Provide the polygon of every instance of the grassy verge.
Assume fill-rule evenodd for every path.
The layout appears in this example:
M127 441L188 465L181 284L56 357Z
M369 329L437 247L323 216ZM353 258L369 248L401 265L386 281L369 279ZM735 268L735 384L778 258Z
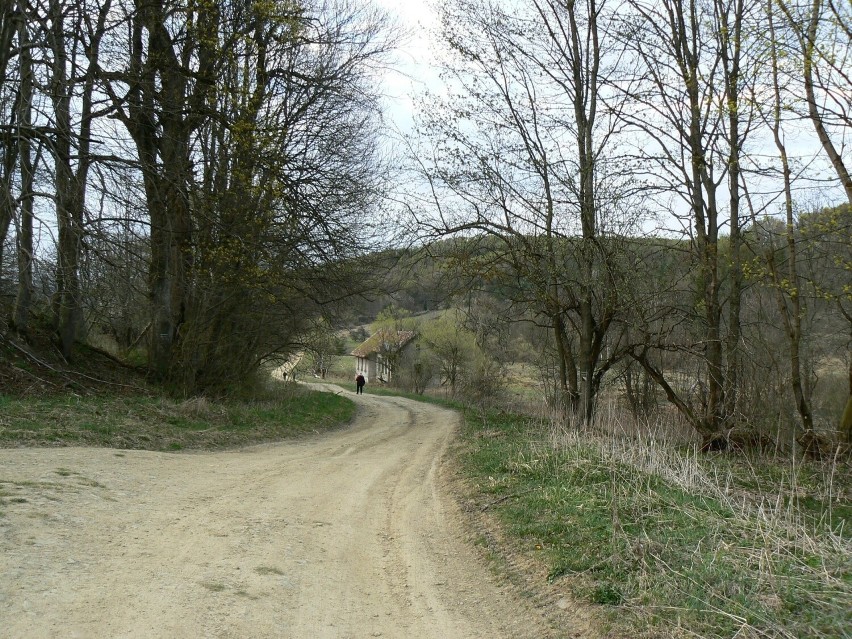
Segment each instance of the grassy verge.
M794 462L750 459L740 456L708 456L657 445L652 441L620 441L568 433L554 433L551 427L523 417L468 415L461 439L461 464L476 487L478 506L497 519L511 551L536 558L547 567L549 584L569 589L576 599L599 606L611 637L852 637L852 546L848 524L852 513L852 482L848 464L800 465Z
M340 395L310 391L291 384L278 384L252 400L210 400L203 398L177 401L162 397L145 395L110 395L79 397L75 395L17 398L0 395L0 447L81 445L153 450L212 449L240 446L302 436L328 430L352 420L355 404Z

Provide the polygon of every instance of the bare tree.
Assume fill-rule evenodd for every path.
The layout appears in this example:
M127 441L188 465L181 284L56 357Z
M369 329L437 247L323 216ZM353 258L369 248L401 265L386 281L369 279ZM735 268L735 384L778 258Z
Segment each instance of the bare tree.
M43 28L46 39L46 47L52 59L50 70L50 96L53 108L54 132L51 148L54 168L56 222L58 231L56 290L54 298L54 315L62 353L65 358L71 358L73 345L83 331L83 304L79 273L84 234L86 195L90 169L93 163L92 146L92 127L94 116L94 91L101 41L105 33L107 16L111 6L109 1L95 7L62 0L48 0ZM71 108L74 100L79 101L79 111Z
M773 1L769 1L767 5L769 59L771 76L772 98L771 116L767 119L780 160L783 186L784 230L785 251L780 252L771 236L766 248L765 257L771 279L777 305L789 344L789 378L800 420L799 439L807 450L813 446L814 420L809 397L805 390L801 359L801 353L803 337L804 294L799 275L799 248L797 240L797 225L794 216L794 202L792 188L792 171L782 123L783 100L779 58L779 38L776 32L776 20ZM778 263L780 257L786 262L786 267ZM753 213L753 223L758 224L757 220Z
M842 146L838 149L837 136L843 145L843 133L852 127L852 77L849 70L849 62L852 49L852 6L847 2L832 0L808 0L801 2L778 0L777 4L786 19L786 28L792 31L799 46L796 52L801 65L801 78L804 90L808 116L815 130L822 148L844 190L848 203L852 206L852 176L843 155ZM852 351L849 352L850 393L840 423L849 429L847 415L852 414Z
M593 419L596 397L602 378L614 361L604 348L617 313L620 274L615 257L620 252L619 235L630 230L637 220L619 216L631 203L619 161L609 154L618 128L612 112L620 107L602 103L601 87L611 70L604 24L611 18L603 3L535 0L519 3L478 1L445 2L441 7L444 39L456 56L450 63L450 91L456 96L441 105L427 104L418 160L432 194L432 205L417 213L423 226L436 236L459 234L477 239L459 245L471 272L486 280L499 278L515 304L529 306L552 334L561 391L560 407L588 423Z
M755 19L761 8L757 0L714 0L714 30L718 35L724 90L724 110L727 126L725 135L728 148L727 163L727 187L729 194L728 208L730 253L727 336L725 341L724 414L732 425L739 419L739 411L742 338L741 323L741 305L744 283L742 264L742 223L741 198L743 189L741 163L743 159L745 144L752 129L755 100L749 98L755 93L753 84L757 75L756 68L763 60L754 31L760 21Z
M755 5L739 2L663 1L660 5L636 0L630 3L634 13L627 18L621 31L626 50L632 53L636 76L621 86L633 99L633 107L624 118L642 132L647 142L639 154L649 168L650 179L665 193L683 201L674 212L682 214L690 238L695 266L698 274L696 292L701 302L692 309L680 308L698 328L697 340L688 348L701 358L703 371L697 382L701 389L697 402L677 393L662 371L649 360L647 344L637 346L632 353L662 387L669 398L704 438L707 445L724 445L724 429L730 425L737 399L730 395L737 393L737 352L739 341L739 303L743 278L739 270L740 184L742 151L747 132L741 126L747 101L741 101L741 92L748 75L743 73L745 37ZM725 185L729 194L732 259L728 335L725 334L721 232L726 222L724 207L720 199Z

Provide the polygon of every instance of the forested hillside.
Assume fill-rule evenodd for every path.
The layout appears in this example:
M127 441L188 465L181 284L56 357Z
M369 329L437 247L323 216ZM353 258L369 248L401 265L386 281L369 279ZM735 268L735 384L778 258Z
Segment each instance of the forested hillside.
M564 397L552 328L533 279L505 261L507 244L485 236L476 239L439 241L419 251L402 252L386 280L396 282L394 294L380 296L355 311L354 324L380 315L373 328L384 325L419 332L423 338L418 362L403 361L396 383L404 388L436 387L452 393L465 388L478 392L489 385L481 378L483 361L491 362L489 373L497 387L491 400L521 407L543 399L556 411ZM701 372L705 354L701 337L700 301L695 287L700 278L687 241L643 237L614 239L612 245L619 255L618 295L621 299L601 348L606 360L597 372L598 405L613 403L638 422L675 411L687 426L707 403L707 379ZM788 262L785 227L766 219L743 230L743 271L740 382L733 412L723 428L742 440L791 449L800 430L801 416L795 393L790 389L790 322L782 300L791 293L780 266ZM848 392L847 350L850 326L842 303L848 283L852 218L846 205L805 216L795 230L801 280L800 357L803 397L811 411L810 419L828 448L835 439ZM556 243L566 279L580 268L570 257L578 252L578 240L564 239ZM730 238L721 238L720 262L730 264ZM536 388L537 397L510 387L525 384ZM581 383L578 373L567 372L568 385ZM723 298L728 298L728 268L723 273ZM533 238L518 238L518 244L533 243ZM449 368L455 369L451 381L446 374ZM605 295L603 283L595 294ZM569 334L566 339L573 348L574 338ZM415 362L421 379L414 378Z

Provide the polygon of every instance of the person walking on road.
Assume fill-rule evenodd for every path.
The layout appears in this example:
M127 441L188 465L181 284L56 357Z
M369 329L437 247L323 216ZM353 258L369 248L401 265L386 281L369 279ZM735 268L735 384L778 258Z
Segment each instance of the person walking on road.
M359 373L356 378L356 394L363 394L363 390L366 380L363 374Z

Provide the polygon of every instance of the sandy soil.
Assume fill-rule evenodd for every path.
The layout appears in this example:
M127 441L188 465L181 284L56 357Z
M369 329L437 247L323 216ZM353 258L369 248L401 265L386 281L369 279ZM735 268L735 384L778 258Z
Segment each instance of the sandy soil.
M7 493L5 515L0 517L0 634L3 638L76 637L207 637L368 638L516 638L545 636L545 624L531 604L497 583L465 533L461 517L442 477L442 460L459 418L452 412L403 399L351 395L360 405L358 420L344 431L310 440L221 453L179 454L80 448L0 450L0 489Z

